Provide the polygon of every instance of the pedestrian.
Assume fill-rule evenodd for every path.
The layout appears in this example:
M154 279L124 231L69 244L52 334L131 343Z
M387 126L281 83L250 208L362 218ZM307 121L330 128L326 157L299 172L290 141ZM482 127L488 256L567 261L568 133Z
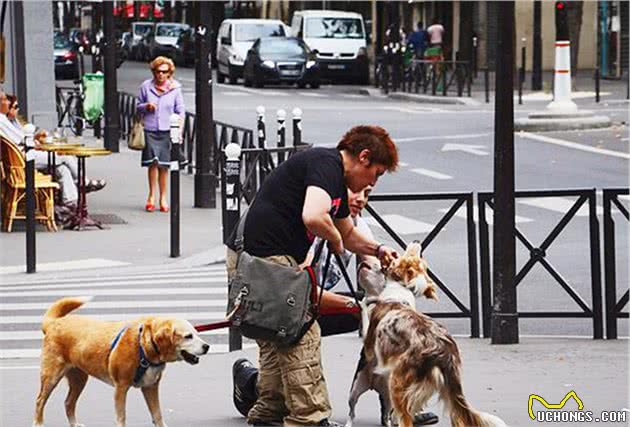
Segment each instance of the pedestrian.
M423 58L427 43L428 38L428 34L423 25L423 21L418 21L416 31L410 33L407 43L413 47L416 58L421 59Z
M175 66L172 60L163 56L158 56L149 65L154 78L142 82L137 100L137 110L144 120L145 147L142 152L141 165L148 168L148 174L149 192L145 207L146 212L153 212L155 208L156 187L159 187L159 208L161 212L168 212L169 208L167 200L167 185L171 158L170 153L170 116L174 113L179 115L183 121L185 109L180 83L173 78Z
M394 250L358 233L350 218L347 189L357 192L369 185L375 185L379 177L387 171L393 172L398 164L397 148L386 131L379 126L357 126L348 131L335 148L316 147L297 153L283 163L266 178L249 210L244 227L244 248L247 253L281 265L298 267L306 258L309 248L316 237L325 239L333 253L341 255L346 247L357 254L373 255L382 260L397 256ZM330 420L331 408L321 363L321 330L315 321L296 345L284 348L268 341L257 340L259 351L258 399L247 415L250 425L320 426L339 426ZM233 242L230 242L226 260L229 278L235 274L237 257Z
M239 412L246 416L255 403L258 397L256 390L257 380L259 372L249 360L242 358L234 362L233 369L234 403ZM356 192L348 189L348 204L352 220L356 230L367 238L373 240L373 235L366 221L361 217L361 213L366 204L373 187L369 185L360 191ZM331 315L320 316L318 320L322 336L334 335L358 330L360 323L358 318L352 314L339 313ZM340 256L344 266L338 266L336 258L332 258L323 285L326 290L330 290L343 281L342 268L347 268L355 254L347 250ZM414 418L414 425L424 425L435 424L439 421L439 417L431 412L417 414ZM320 255L321 262L317 263L315 268L318 284L322 284L325 262L328 252L328 248L324 246ZM380 265L378 258L368 254L357 254L357 264L364 262L374 265ZM316 249L321 240L318 236L313 242L306 260L302 265L309 265ZM350 296L349 292L341 292L342 295Z
M430 39L431 47L436 47L443 48L443 38L445 30L443 26L439 22L438 18L434 18L431 25L426 30L428 34Z

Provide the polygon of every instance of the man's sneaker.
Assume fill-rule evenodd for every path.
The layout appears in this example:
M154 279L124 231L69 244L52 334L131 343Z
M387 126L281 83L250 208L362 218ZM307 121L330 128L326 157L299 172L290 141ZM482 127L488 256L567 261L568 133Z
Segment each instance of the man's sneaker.
M415 415L413 421L413 425L416 426L430 425L437 424L440 418L435 414L431 412L424 412Z
M257 384L258 371L249 360L243 358L235 361L232 368L233 374L233 401L236 408L243 416L247 417L249 411L254 405L258 397L256 386Z

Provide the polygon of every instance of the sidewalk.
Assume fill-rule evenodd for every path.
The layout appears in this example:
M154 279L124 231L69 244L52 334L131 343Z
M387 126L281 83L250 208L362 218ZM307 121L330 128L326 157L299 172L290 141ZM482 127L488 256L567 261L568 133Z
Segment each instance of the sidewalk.
M92 227L85 231L60 230L56 232L49 232L38 226L36 241L37 267L40 279L51 268L75 269L88 267L95 268L173 264L189 266L203 265L209 263L223 253L221 223L220 194L217 193L217 209L192 208L194 192L194 176L181 173L180 226L181 258L170 258L170 213L153 212L148 214L144 210L148 189L146 168L140 168L140 152L127 150L125 140L120 140L120 152L108 156L87 158L86 165L88 179L107 179L107 186L100 191L88 195L88 208L90 215L102 220L108 229L102 230ZM0 233L0 243L3 248L0 258L0 274L24 272L26 259L24 221L17 221L13 233ZM82 139L85 145L103 147L102 140L97 140L88 134Z
M528 415L528 399L530 394L537 394L550 403L560 402L569 391L574 390L584 404L584 411L592 411L596 418L602 410L621 410L628 407L629 398L627 369L628 355L628 340L596 341L585 339L522 338L519 345L492 346L487 339L456 338L463 361L463 383L466 397L475 408L500 416L510 426L534 426L551 425L531 420ZM167 425L185 427L219 427L246 426L245 420L236 412L232 403L231 365L236 359L244 356L256 360L255 349L245 351L204 357L196 367L178 363L167 366L160 392L164 417ZM361 342L355 333L322 339L323 364L333 410L333 420L346 422L348 393L359 356ZM11 392L5 386L1 400L1 425L14 426L30 424L39 375L37 360L20 367L3 364L0 375L3 384L12 384ZM91 378L80 400L77 410L79 420L92 427L108 427L113 425L113 388ZM379 426L379 407L377 395L370 390L358 401L355 427ZM140 392L134 388L128 395L127 418L128 426L149 427L151 422ZM53 394L46 407L46 426L66 426L63 403L67 387L64 381ZM451 425L434 398L428 408L441 416L440 426ZM623 426L627 423L585 423L581 425L600 425ZM569 400L564 410L576 411L576 402ZM543 405L534 401L533 412L544 410ZM554 426L575 426L579 423L553 423ZM625 419L630 420L630 412Z

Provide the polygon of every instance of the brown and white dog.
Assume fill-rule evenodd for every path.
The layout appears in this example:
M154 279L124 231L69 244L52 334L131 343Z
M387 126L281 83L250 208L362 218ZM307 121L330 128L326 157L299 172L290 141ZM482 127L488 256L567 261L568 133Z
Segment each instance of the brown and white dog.
M141 388L155 427L166 427L162 417L158 393L159 383L166 363L183 360L190 364L197 364L200 356L208 353L209 345L202 340L188 321L153 317L146 317L127 322L105 322L78 315L66 315L80 307L92 298L63 298L52 304L45 314L42 325L44 335L41 357L40 389L37 397L33 427L42 427L44 407L51 393L63 376L68 380L69 390L65 402L65 410L71 427L83 427L77 421L75 414L76 402L90 375L113 386L117 427L125 427L127 393L131 387Z
M358 399L366 390L373 389L378 392L381 402L381 424L392 426L392 414L398 416L400 427L412 427L414 414L421 411L432 396L437 393L446 406L453 426L462 427L506 426L498 417L474 410L464 398L461 381L461 358L456 344L445 328L427 316L417 312L415 306L415 297L422 295L430 299L437 299L435 286L429 277L427 263L421 258L421 244L414 243L409 246L403 256L391 262L381 279L377 270L373 268L359 270L359 282L365 287L380 287L379 283L384 281L384 289L374 304L370 306L369 322L359 363L352 385L349 398L350 411L347 426L351 427Z

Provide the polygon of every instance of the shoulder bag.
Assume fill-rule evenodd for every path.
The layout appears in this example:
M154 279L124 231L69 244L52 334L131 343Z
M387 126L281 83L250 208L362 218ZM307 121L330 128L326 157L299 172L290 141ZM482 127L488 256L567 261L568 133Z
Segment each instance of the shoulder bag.
M142 118L140 114L137 114L134 116L132 128L128 138L128 148L132 150L143 150L145 146L145 142L144 127Z
M301 271L295 267L283 266L250 254L244 251L244 229L247 211L239 222L235 243L238 256L236 272L229 284L228 311L233 326L238 327L243 336L253 339L267 340L283 346L295 345L308 330L318 317L318 308L322 293L317 296L317 281L313 268L320 255L324 242L318 246L312 265ZM329 268L330 254L327 258L325 272Z

